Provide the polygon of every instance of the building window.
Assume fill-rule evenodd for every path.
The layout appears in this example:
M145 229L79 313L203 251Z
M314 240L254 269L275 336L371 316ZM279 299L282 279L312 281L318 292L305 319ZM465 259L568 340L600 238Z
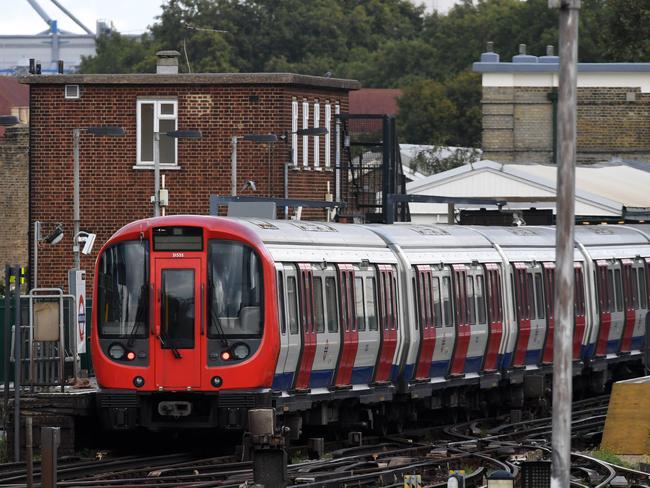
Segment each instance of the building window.
M302 128L307 130L309 121L309 104L307 100L304 100L302 104L303 119ZM303 165L306 169L308 166L308 153L309 155L308 146L308 136L303 136L302 141L302 146L303 152L302 156L303 160Z
M320 169L320 140L319 136L314 136L314 169ZM319 100L316 100L314 104L313 115L313 128L320 128L320 105Z
M177 130L177 101L170 99L143 99L137 101L137 164L150 165L154 164L154 132L166 132ZM177 165L177 140L161 134L159 148L160 164L173 166Z
M325 162L325 167L330 169L331 165L331 135L330 137L331 129L331 115L332 115L330 102L328 100L325 105L325 119L324 121L325 125L326 133L324 137L325 141L325 150L324 154Z
M298 167L298 137L297 133L298 129L298 103L297 99L293 98L292 102L292 106L291 139L292 163L294 167Z

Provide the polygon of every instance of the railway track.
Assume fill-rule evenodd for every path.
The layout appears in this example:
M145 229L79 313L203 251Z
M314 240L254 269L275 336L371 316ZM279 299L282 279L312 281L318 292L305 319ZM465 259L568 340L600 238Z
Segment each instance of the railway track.
M420 428L404 432L399 437L367 438L372 444L353 447L341 447L331 443L325 459L292 463L287 469L290 486L311 487L374 486L403 486L403 475L416 473L422 476L423 487L445 487L450 469L465 469L467 486L482 486L484 476L491 470L504 470L516 475L519 468L513 459L520 459L532 453L544 459L550 458L551 417L510 422L506 416L498 419L476 420L443 428ZM171 487L179 485L193 487L241 487L253 482L252 463L230 456L203 457L192 453L181 453L162 456L138 457L132 456L98 461L69 458L59 460L58 487ZM618 475L642 486L650 483L650 474L614 465L581 453L573 453L572 486L576 488L604 488ZM573 431L575 438L602 428L607 401L607 396L574 403ZM25 465L18 463L0 465L0 487L25 487ZM35 469L35 481L39 481L39 465ZM291 449L295 456L301 448L297 447Z

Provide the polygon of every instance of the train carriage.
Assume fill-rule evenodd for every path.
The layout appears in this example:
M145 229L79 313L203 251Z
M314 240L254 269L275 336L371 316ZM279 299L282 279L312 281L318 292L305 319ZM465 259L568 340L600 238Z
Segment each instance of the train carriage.
M469 405L478 408L486 399L501 402L501 392L514 408L524 402L522 385L532 380L541 399L551 375L554 321L553 298L555 283L555 230L541 227L511 228L411 225L366 225L189 216L173 216L136 221L119 230L99 252L95 273L92 355L100 390L96 400L104 425L112 429L202 427L243 428L248 408L273 405L296 434L304 422L319 425L335 422L373 426L398 425L424 409ZM627 226L576 228L575 274L574 373L590 379L601 390L617 362L633 368L640 364L648 305L648 267L650 263L650 233Z

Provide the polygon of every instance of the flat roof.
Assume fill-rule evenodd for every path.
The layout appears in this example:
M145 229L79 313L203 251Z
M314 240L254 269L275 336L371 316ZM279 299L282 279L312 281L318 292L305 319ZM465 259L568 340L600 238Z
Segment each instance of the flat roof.
M473 62L473 71L481 73L509 73L514 72L559 73L559 63L548 62L544 63L536 62ZM619 73L642 72L650 72L650 63L577 63L577 72L602 72Z
M31 85L79 84L86 85L98 84L107 85L247 85L296 85L348 90L356 90L361 88L360 82L356 80L333 78L287 73L191 73L165 74L148 73L144 74L108 74L36 75L21 76L19 82Z

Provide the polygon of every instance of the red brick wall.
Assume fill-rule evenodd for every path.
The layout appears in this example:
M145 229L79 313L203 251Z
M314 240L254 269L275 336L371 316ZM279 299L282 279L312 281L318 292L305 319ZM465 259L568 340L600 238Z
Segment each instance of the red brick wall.
M66 238L57 246L41 246L39 253L39 286L67 286L67 270L72 267L73 163L72 128L105 125L123 126L127 134L120 138L105 138L82 135L80 154L81 206L81 228L98 234L95 252L90 256L82 255L81 264L90 283L97 250L119 227L133 220L152 216L153 170L132 169L136 162L136 110L138 97L174 96L178 99L178 129L197 128L203 132L202 140L180 140L178 146L178 163L181 169L164 171L171 201L166 214L208 214L210 194L230 195L231 155L231 136L252 133L280 133L291 130L291 97L306 98L312 103L314 99L340 101L342 113L348 110L347 90L321 88L315 89L292 86L134 85L84 85L79 100L66 100L63 95L64 85L31 85L30 227L34 220L63 222ZM274 145L271 157L273 188L269 188L267 145L243 142L238 147L238 193L246 180L253 179L258 191L241 194L283 196L283 164L289 160L289 144L280 141ZM323 199L328 180L334 193L334 171L290 170L289 198ZM306 212L307 217L324 219L324 210ZM334 124L332 120L332 165L334 165ZM260 98L257 103L249 101L252 94ZM321 125L324 125L324 109L321 107ZM324 149L321 149L321 165L324 165ZM310 161L314 149L310 139ZM313 123L313 112L310 112L310 127Z

